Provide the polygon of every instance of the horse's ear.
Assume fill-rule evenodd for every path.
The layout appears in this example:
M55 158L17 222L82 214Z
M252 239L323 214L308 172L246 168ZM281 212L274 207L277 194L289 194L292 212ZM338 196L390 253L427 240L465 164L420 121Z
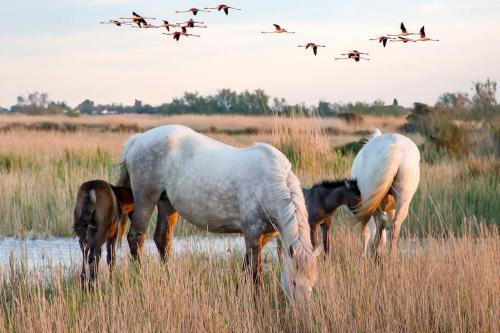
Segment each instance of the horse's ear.
M351 189L352 186L349 180L347 178L344 182L344 184L347 189Z
M292 245L290 245L289 250L289 254L292 259L294 256L294 251Z

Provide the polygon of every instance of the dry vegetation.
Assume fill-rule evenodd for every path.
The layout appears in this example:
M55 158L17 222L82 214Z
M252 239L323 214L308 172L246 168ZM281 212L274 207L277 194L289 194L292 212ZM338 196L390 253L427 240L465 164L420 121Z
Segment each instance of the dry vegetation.
M499 314L500 306L500 284L498 263L500 259L500 244L497 232L484 232L479 238L467 236L443 239L429 238L406 245L402 243L403 253L395 260L386 259L381 266L359 257L359 240L350 227L339 227L334 234L332 255L320 262L319 279L311 305L306 309L292 309L285 300L278 283L279 266L269 261L265 263L265 282L259 294L254 299L251 286L245 282L241 271L242 253L232 253L226 258L186 253L163 266L154 258L147 261L139 272L126 261L122 260L110 284L108 274L101 274L100 284L94 293L83 293L79 286L76 269L68 270L52 269L46 283L36 273L26 274L21 267L4 276L3 286L0 290L0 317L6 330L24 332L79 331L233 332L498 332L500 328Z
M144 331L213 332L256 331L283 332L395 332L500 332L500 241L497 227L499 220L499 162L495 156L471 156L465 159L444 158L431 164L423 162L421 185L411 205L409 219L404 222L400 256L394 260L385 258L381 267L360 257L360 233L349 214L343 211L335 217L332 254L320 264L319 279L314 299L307 311L289 308L279 287L277 275L280 269L275 260L266 260L265 284L256 299L252 296L251 287L243 281L241 270L242 254L234 251L226 258L188 253L163 266L154 258L149 258L140 272L126 260L121 260L111 284L107 273L102 274L100 284L94 293L83 293L79 288L77 267L65 268L52 267L43 272L27 271L24 263L12 263L11 268L0 273L0 331ZM73 132L12 130L0 131L0 235L21 237L70 236L73 202L79 183L94 178L115 179L115 167L123 142L131 133L78 130ZM326 178L347 177L353 154L341 155L332 146L360 139L361 132L376 127L394 131L405 121L395 118L375 118L354 128L341 120L331 119L324 120L303 118L195 116L163 117L124 116L65 118L46 118L0 116L0 127L16 122L40 121L63 122L110 122L112 127L125 123L147 128L160 124L178 122L200 129L212 128L237 130L249 127L260 128L256 132L237 135L220 132L209 134L227 143L244 146L256 141L264 141L276 145L290 158L304 186ZM194 233L194 228L179 223L176 233Z

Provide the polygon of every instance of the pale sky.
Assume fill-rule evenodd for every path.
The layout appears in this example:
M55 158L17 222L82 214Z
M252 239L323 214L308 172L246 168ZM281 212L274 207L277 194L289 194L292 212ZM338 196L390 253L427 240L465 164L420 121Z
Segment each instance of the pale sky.
M222 13L199 13L195 19L204 21L209 29L197 29L202 38L183 38L179 43L161 34L159 29L136 29L97 24L99 21L130 15L133 10L142 15L175 21L186 21L191 15L173 12L191 7L213 7L218 2L207 0L180 1L85 0L0 0L2 27L0 31L0 106L7 107L14 104L18 95L35 91L48 92L52 100L64 100L74 107L87 97L99 103L133 103L135 98L156 105L180 96L186 91L210 94L224 87L238 91L262 88L270 95L285 98L292 103L316 104L320 99L332 102L366 101L371 102L378 98L390 103L396 97L402 105L409 105L415 101L434 103L440 94L447 91L470 91L471 82L488 78L500 81L500 0L383 1L363 0L354 1L322 0L309 1L273 0L231 1L226 4L244 9L226 16ZM442 40L436 43L389 44L385 49L378 43L367 39L388 33L398 33L401 20L410 31L417 32L424 24L428 37ZM369 52L369 62L333 61L336 55L352 49ZM328 45L315 57L309 52L296 46L310 41ZM297 34L263 35L259 32L273 29L274 22Z

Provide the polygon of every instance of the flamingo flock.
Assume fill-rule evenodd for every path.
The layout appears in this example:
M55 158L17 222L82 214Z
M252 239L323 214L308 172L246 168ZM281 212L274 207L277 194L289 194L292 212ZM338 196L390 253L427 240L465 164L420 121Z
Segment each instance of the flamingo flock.
M100 24L111 24L119 27L124 26L132 26L133 28L148 29L153 29L164 28L168 31L161 34L171 36L174 40L179 41L181 37L202 37L199 35L188 32L188 29L201 28L207 28L204 22L194 21L192 18L186 21L171 24L166 20L162 20L163 24L155 25L148 23L148 20L156 20L156 18L142 16L132 11L132 17L121 17L118 19L111 19L107 21L101 21ZM439 39L432 39L427 36L423 25L418 33L409 32L403 22L400 23L400 32L396 34L387 34L377 37L368 39L371 41L378 41L385 48L389 42L412 43L434 41L438 43ZM190 13L196 17L200 12L209 13L213 11L224 12L226 16L232 11L242 11L242 9L233 7L225 4L220 4L214 7L197 8L193 7L186 10L179 10L174 13ZM362 56L370 54L356 50L352 50L345 53L341 53L339 57L333 58L336 60L353 60L358 63L361 60L371 60ZM295 31L290 31L284 28L279 24L273 24L275 30L271 31L262 31L261 34L295 34ZM298 45L298 47L313 51L314 56L318 56L318 48L323 48L327 45L322 45L312 42L308 42L303 45ZM178 31L170 31L170 28L178 28ZM419 36L419 38L412 38L412 36Z

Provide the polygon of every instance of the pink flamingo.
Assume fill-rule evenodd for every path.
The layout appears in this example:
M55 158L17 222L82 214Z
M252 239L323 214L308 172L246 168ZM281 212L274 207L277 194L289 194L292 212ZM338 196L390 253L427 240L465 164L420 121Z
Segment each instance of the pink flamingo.
M401 22L400 29L401 29L401 33L396 35L389 34L386 36L397 37L404 36L415 35L419 35L416 33L409 33L406 28L403 22Z
M241 11L241 9L232 7L224 4L221 4L216 7L211 8L205 7L204 9L208 10L213 9L217 9L215 10L219 11L223 10L227 16L229 13L229 9Z
M262 32L263 34L276 33L290 33L294 34L296 32L290 32L280 27L281 26L277 24L273 24L275 27L275 31L269 32Z
M189 37L190 36L196 37L200 37L200 35L198 35L187 33L187 29L184 27L182 27L180 32L178 31L171 33L163 33L161 34L168 35L172 35L174 40L179 41L180 37L183 36Z
M112 19L112 20L107 21L103 22L100 22L100 24L113 24L117 26L127 25L131 25L133 23L129 22L121 21Z
M120 17L119 19L133 20L132 21L132 22L137 24L139 28L140 28L144 26L146 27L151 26L147 23L146 19L150 19L154 20L156 18L152 18L144 17L140 15L135 12L132 12L133 16L132 18L124 18Z
M385 36L381 36L377 38L372 38L368 40L374 41L374 40L378 41L378 42L383 44L384 49L385 48L388 40L392 40L396 39L391 37Z
M437 39L431 39L426 37L425 31L425 27L423 25L422 28L420 30L420 38L415 41L440 41Z
M352 50L347 53L343 54L340 55L345 56L347 57L343 58L335 58L335 60L345 60L352 59L359 63L360 59L369 60L371 59L366 58L360 56L362 55L369 55L369 53L366 53L360 52L356 50Z
M317 51L319 47L327 47L324 45L318 45L314 43L308 43L305 45L301 45L297 46L302 48L305 47L306 51L308 48L312 48L313 52L315 56L317 55Z
M185 13L192 12L192 13L195 17L198 13L199 12L210 12L209 10L205 10L196 8L190 8L190 9L182 11L176 11L176 13Z

